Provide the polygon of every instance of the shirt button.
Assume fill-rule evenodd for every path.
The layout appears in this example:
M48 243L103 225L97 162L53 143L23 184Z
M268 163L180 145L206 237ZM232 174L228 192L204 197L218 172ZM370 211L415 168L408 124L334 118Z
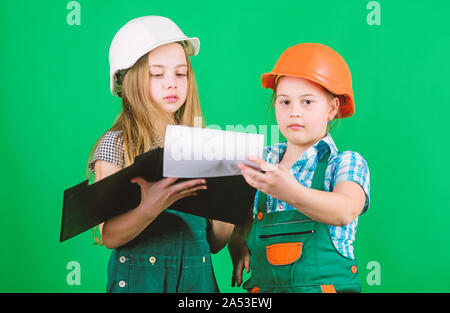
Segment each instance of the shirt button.
M257 215L257 219L260 220L262 220L263 216L263 213L261 212L260 211Z
M156 258L153 256L152 255L149 259L149 261L152 265L156 262Z
M206 258L207 257L203 256L202 261L204 264L206 262Z
M120 288L124 288L126 286L126 282L124 280L120 280L119 282L119 286Z
M125 263L126 261L126 257L125 256L121 256L119 259L120 264L121 263Z

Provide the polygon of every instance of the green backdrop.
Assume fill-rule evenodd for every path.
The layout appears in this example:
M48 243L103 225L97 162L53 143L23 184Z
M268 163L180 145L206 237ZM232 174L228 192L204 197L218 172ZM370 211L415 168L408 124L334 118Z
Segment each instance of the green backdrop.
M86 233L59 244L63 190L84 180L87 159L92 144L112 123L120 109L120 100L109 93L108 49L115 32L127 21L142 15L162 15L173 19L188 36L199 36L201 43L200 54L192 59L207 124L225 125L275 125L274 113L265 109L271 93L260 86L260 74L270 70L281 53L289 46L303 42L318 42L331 46L345 58L352 72L357 114L342 121L332 132L339 149L359 151L366 159L371 171L371 206L360 219L355 247L364 292L450 292L450 212L447 168L450 142L446 117L450 115L448 96L450 41L450 29L447 22L450 4L440 1L347 1L169 1L79 1L79 25L70 22L75 10L67 1L5 1L0 12L1 105L0 118L0 138L2 174L0 230L1 234L0 277L0 292L105 292L106 266L110 252L104 247L93 246L91 232ZM225 249L213 257L217 281L223 292L241 292L242 288L230 288L231 262ZM80 280L72 285L72 261L79 265Z

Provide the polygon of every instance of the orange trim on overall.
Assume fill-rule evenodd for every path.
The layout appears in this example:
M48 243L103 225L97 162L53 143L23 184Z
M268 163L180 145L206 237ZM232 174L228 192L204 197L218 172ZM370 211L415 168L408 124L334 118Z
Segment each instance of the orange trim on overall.
M336 291L333 285L321 285L321 289L323 293L336 293Z
M302 242L294 242L292 243L282 243L270 245L266 247L266 251L267 259L271 265L286 265L295 262L301 256L302 250Z
M249 293L259 293L260 288L258 287L253 287L250 291L249 289Z

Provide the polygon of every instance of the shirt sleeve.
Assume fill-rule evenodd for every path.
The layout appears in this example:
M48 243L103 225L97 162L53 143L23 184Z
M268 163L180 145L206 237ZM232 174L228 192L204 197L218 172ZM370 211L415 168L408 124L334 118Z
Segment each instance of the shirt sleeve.
M367 211L370 201L370 174L368 166L366 160L359 153L351 151L344 151L337 156L336 166L334 170L334 178L332 184L333 189L339 182L346 181L351 181L355 182L361 186L365 193L366 197L365 205L361 214Z
M120 132L118 131L107 131L102 137L98 143L93 155L92 160L89 161L89 168L91 172L95 175L95 163L97 160L101 160L109 162L114 164L122 168L124 167L124 156L123 143L122 136L119 136Z

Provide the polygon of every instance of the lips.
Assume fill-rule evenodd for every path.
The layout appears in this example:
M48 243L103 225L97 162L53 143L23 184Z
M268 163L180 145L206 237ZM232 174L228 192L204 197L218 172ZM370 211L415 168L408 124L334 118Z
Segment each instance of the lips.
M173 94L174 95L169 95L163 98L166 102L172 103L178 101L179 97L177 95Z
M289 123L288 128L295 129L300 129L304 128L304 126L300 124L296 123L291 123L293 124L290 124Z

